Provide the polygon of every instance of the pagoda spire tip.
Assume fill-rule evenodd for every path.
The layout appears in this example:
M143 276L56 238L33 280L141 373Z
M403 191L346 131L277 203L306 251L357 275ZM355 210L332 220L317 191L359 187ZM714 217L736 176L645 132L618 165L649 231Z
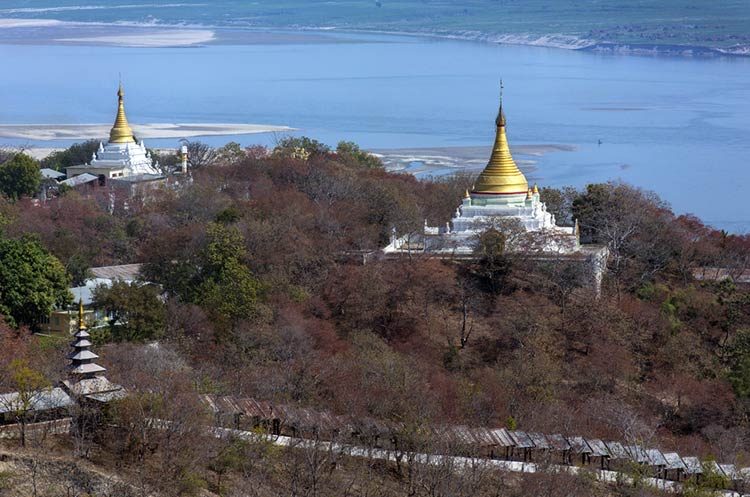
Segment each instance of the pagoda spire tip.
M78 325L78 329L81 330L85 330L86 328L85 322L84 319L84 309L82 300L82 296L80 299L79 297L79 304Z
M502 79L500 81L499 106L498 114L496 120L496 125L499 127L506 125L506 120L503 109L503 91L504 87Z

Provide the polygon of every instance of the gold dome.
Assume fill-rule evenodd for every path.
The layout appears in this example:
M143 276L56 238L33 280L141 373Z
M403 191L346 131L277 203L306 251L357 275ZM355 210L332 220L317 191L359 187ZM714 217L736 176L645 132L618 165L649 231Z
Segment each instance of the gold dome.
M133 132L128 123L125 113L123 99L123 92L122 85L120 85L117 95L118 95L118 110L115 122L110 132L109 143L135 143Z
M473 193L500 194L526 194L529 188L527 180L516 164L512 157L509 147L505 130L506 126L506 119L502 107L502 96L501 98L500 107L496 121L496 136L491 156L487 165L479 177L473 189Z

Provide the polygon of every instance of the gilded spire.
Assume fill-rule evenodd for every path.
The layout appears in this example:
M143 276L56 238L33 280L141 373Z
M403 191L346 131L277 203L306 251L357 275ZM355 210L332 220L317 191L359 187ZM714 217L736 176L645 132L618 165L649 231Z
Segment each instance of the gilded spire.
M82 299L83 298L79 299L79 304L78 325L78 329L81 330L85 330L86 328L84 317L84 311Z
M135 139L132 130L129 125L125 114L123 98L124 94L121 83L117 92L118 98L118 109L116 119L110 133L109 143L135 143Z
M465 190L464 198L470 198L470 195L468 189Z
M536 183L533 186L533 193L535 194L539 194L539 190Z
M487 165L477 180L473 193L498 194L522 194L528 191L528 183L524 175L518 168L512 157L506 135L506 120L502 104L502 83L501 81L500 104L496 122L496 136L491 156Z

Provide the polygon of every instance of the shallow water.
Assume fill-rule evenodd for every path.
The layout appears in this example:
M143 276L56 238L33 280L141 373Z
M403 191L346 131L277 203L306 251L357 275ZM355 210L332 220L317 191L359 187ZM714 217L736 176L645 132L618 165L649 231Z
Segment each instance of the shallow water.
M75 123L108 122L114 118L116 85L120 72L125 83L127 113L132 122L200 122L257 123L294 126L310 136L331 144L348 139L370 148L464 147L492 144L499 78L504 78L508 133L512 144L560 143L579 147L576 152L554 152L541 156L533 178L541 185L578 185L618 178L656 191L679 212L692 212L714 225L734 231L750 230L750 214L743 195L750 184L750 58L703 59L601 55L567 50L390 36L338 35L358 42L310 43L213 44L195 48L128 48L93 46L0 45L0 123ZM219 145L231 139L244 143L272 144L275 136L250 136L205 139ZM175 140L160 140L148 145L173 146Z

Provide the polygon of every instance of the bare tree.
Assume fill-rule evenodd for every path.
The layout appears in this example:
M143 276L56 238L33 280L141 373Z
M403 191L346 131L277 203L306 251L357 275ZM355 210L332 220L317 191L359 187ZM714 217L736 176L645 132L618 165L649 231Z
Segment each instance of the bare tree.
M205 143L199 141L195 141L181 140L187 146L187 159L188 165L191 170L195 170L211 166L218 160L218 153L214 148Z

